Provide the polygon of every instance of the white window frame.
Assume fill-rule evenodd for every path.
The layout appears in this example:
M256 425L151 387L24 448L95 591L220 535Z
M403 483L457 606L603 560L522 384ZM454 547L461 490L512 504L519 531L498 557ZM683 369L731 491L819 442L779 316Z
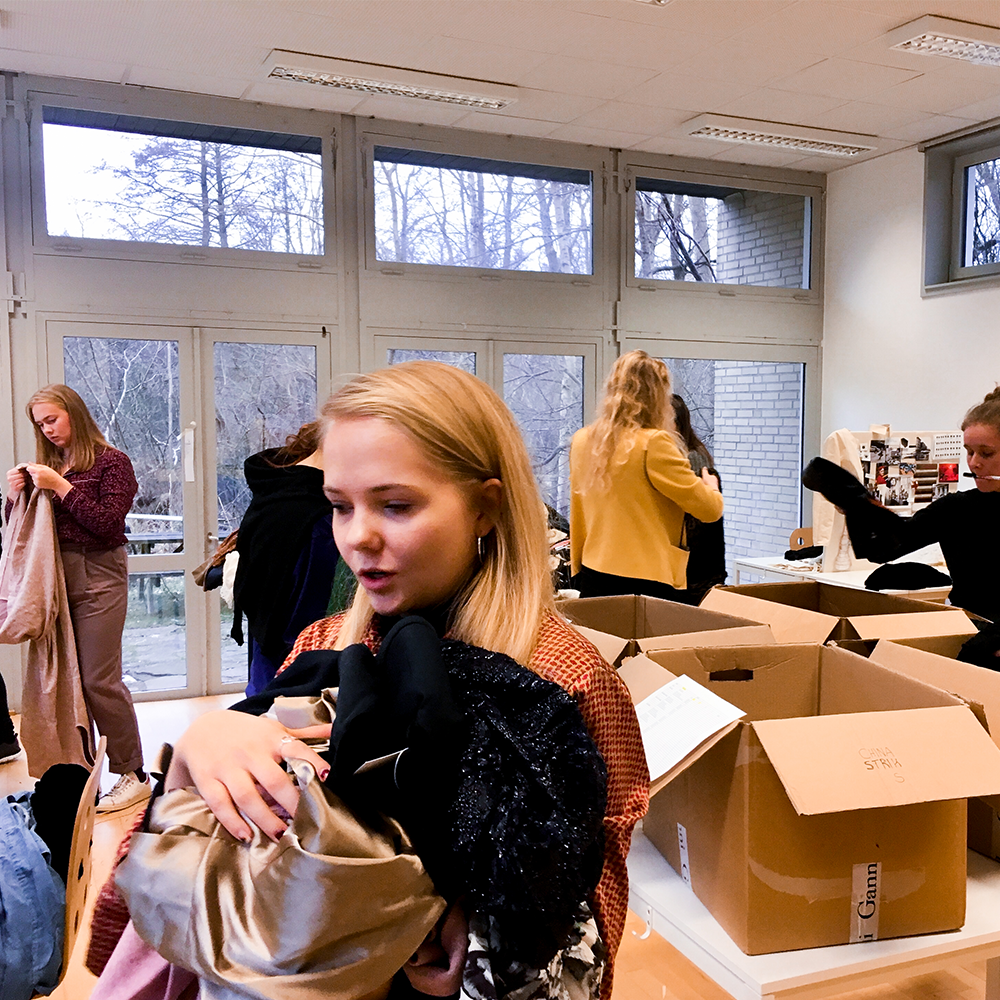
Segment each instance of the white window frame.
M29 132L29 157L32 243L34 252L42 256L134 260L274 270L304 270L312 272L334 272L336 268L336 230L334 208L334 137L336 116L242 104L224 99L188 99L180 95L140 94L106 95L100 85L67 86L66 82L28 80L25 95ZM46 224L43 139L43 107L70 108L175 121L315 136L321 140L324 201L324 255L305 255L255 250L92 238L50 236Z
M1000 261L994 264L968 265L964 263L972 222L970 203L972 195L967 183L967 169L987 161L1000 159L1000 144L961 156L956 156L953 162L952 177L952 223L953 227L951 248L952 254L950 273L951 280L955 281L984 276L1000 275Z
M739 361L800 363L804 365L802 411L802 452L803 464L812 456L820 454L822 443L820 429L822 377L820 347L754 344L728 342L690 342L643 338L628 338L622 341L622 354L630 350L641 349L656 357ZM800 507L803 524L811 524L811 505L804 488L800 486Z
M964 266L963 259L966 212L965 168L973 164L1000 157L1000 119L995 119L990 123L917 147L924 155L923 246L923 273L922 296L927 297L968 289L1000 286L1000 265Z
M824 187L785 182L749 174L732 175L730 164L720 164L719 172L708 173L704 169L681 167L674 169L629 160L623 167L622 227L623 241L622 253L626 288L647 292L734 296L797 303L819 303L821 296L821 216L824 194ZM639 278L635 273L635 214L636 184L639 177L711 187L732 187L740 189L801 196L810 199L806 206L806 230L804 234L804 252L808 261L809 288L789 288L730 283Z
M604 151L585 147L516 140L453 130L446 133L428 129L415 136L402 126L399 131L366 129L359 136L363 185L363 217L360 228L362 245L360 251L362 267L371 277L401 277L420 280L513 280L577 286L583 288L602 285L608 280L604 265L605 219L603 188L608 172L608 158ZM591 174L592 196L591 273L573 274L417 263L381 261L377 259L375 234L374 150L377 145L442 152L478 158L588 170Z

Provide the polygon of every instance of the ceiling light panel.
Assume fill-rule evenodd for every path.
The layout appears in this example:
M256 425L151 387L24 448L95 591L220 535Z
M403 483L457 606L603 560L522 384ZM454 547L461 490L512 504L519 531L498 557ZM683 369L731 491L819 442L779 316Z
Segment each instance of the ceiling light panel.
M683 124L682 131L688 136L732 143L763 145L776 148L797 150L816 154L850 158L875 150L877 146L875 137L849 133L835 132L807 127L710 114L703 114Z
M488 110L498 110L513 104L517 98L516 87L493 82L427 73L417 70L352 61L282 50L273 50L266 61L264 76L269 81L286 81L292 84L319 86L379 96L403 97Z
M890 49L921 55L946 57L981 65L1000 66L1000 29L931 15L927 15L893 30L885 36L887 45Z

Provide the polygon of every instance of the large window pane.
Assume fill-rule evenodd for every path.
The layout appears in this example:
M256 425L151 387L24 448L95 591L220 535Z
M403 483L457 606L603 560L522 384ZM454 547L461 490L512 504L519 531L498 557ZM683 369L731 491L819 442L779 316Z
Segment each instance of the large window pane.
M280 446L304 424L316 419L317 405L316 348L306 345L218 342L215 346L214 357L217 456L218 536L224 537L237 527L251 499L243 473L245 458L262 450Z
M407 349L387 349L387 364L392 365L409 361L422 360L437 361L460 369L470 374L476 375L476 353L472 351L411 350Z
M725 504L726 557L730 572L733 558L779 554L787 550L789 533L801 524L801 486L804 365L800 363L677 359L664 358L674 379L674 390L685 399L692 414L694 429L712 452L720 475Z
M592 188L590 171L488 160L376 146L374 164L376 258L380 261L444 265L522 271L588 274L592 272Z
M235 683L246 685L248 679L249 665L248 655L249 647L249 637L247 636L244 646L238 646L231 637L231 632L233 625L233 611L222 601L220 607L221 657L221 680L223 684L231 684Z
M800 195L689 184L639 177L636 182L634 268L636 278L647 280L669 280L793 288L809 288L808 253L811 200Z
M316 255L324 253L323 181L319 138L258 132L48 107L44 109L43 140L47 233L58 236Z
M184 572L162 572L158 573L134 573L129 575L128 609L122 642L123 660L123 679L131 692L161 691L184 688L186 684L185 599Z
M177 341L81 337L65 337L63 343L65 382L80 393L108 441L130 457L140 487L126 521L130 555L181 551L183 544L183 484L178 347Z
M977 266L1000 263L1000 159L991 159L966 168L966 237L964 247L964 266Z
M583 426L583 356L504 353L504 400L518 421L533 461L534 469L545 501L565 516L569 513L569 445L573 434Z

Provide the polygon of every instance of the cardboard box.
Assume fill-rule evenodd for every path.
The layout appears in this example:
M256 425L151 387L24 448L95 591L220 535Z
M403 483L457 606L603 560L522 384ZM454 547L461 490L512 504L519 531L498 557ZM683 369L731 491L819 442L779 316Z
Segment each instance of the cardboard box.
M743 617L770 625L776 642L824 642L831 639L869 639L940 635L971 635L977 630L965 611L919 600L812 581L755 584L713 588L704 597L700 608Z
M955 660L966 636L945 637L926 637L901 640L880 640L871 653L871 661L955 694L968 702L996 744L1000 747L1000 672ZM989 857L1000 859L1000 798L970 799L968 810L968 847Z
M557 609L583 634L594 643L608 662L617 665L626 656L632 656L641 651L685 646L763 644L775 641L769 628L756 621L689 605L640 595L572 599L557 602Z
M833 646L780 645L662 651L627 660L620 670L636 702L674 676L687 675L748 714L696 748L666 776L655 775L644 832L744 952L756 954L956 929L964 923L966 866L966 798L1000 791L1000 752L962 699Z

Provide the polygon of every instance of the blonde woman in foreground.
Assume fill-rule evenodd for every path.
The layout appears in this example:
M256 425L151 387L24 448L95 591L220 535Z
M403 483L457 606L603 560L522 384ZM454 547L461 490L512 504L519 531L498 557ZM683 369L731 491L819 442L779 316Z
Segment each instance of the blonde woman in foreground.
M608 769L603 872L590 903L609 956L600 992L605 1000L611 995L613 959L622 935L628 901L627 858L633 826L647 810L649 778L635 714L625 684L592 646L554 614L542 503L524 444L510 410L484 382L455 368L432 362L410 362L357 377L340 389L322 409L324 489L333 506L333 532L337 547L360 583L349 611L313 624L301 634L288 660L309 649L340 649L361 641L376 650L393 622L404 614L421 614L444 636L506 654L571 694ZM238 839L250 838L249 820L276 841L287 827L260 795L261 788L293 815L299 792L281 765L288 759L306 759L323 778L327 763L275 721L231 711L202 716L177 742L167 786L194 785L223 825Z
M688 555L683 537L685 512L702 522L714 522L723 515L723 501L717 478L704 469L700 477L693 473L684 447L675 431L670 374L666 364L642 351L630 351L619 358L609 373L598 418L573 437L570 456L571 484L570 542L574 584L584 597L639 593L667 599L678 599L677 591L685 590Z

